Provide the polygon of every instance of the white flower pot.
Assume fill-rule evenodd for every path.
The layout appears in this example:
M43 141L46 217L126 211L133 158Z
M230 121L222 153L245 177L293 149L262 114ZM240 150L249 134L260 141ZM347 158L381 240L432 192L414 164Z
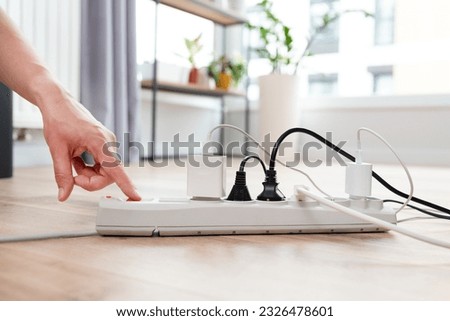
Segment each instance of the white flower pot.
M284 132L290 128L299 126L300 100L300 77L295 75L271 74L259 78L260 95L259 106L259 140L264 142L264 138L268 133L272 142L275 142L278 137Z

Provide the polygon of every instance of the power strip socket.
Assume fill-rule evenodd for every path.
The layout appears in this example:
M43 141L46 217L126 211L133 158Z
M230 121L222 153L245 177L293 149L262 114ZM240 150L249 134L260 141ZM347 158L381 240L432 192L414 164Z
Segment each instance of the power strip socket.
M246 234L281 234L326 233L374 232L386 231L379 227L329 208L323 207L317 202L312 200L297 201L294 197L287 201L277 202L254 201L246 202L233 202L220 199L214 200L166 199L151 199L138 202L129 202L116 198L106 197L100 200L96 226L97 232L102 235L147 236L215 235ZM394 224L397 222L394 209L386 205L379 199L372 198L355 200L349 199L340 199L334 200L342 205L355 209L369 215Z

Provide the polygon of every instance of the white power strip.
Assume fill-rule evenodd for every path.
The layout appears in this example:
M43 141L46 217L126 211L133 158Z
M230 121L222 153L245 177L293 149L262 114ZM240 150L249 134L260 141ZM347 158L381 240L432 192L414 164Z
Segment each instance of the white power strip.
M377 232L387 230L359 219L322 206L316 201L312 200L300 201L296 199L280 202L253 201L249 202L233 202L222 200L209 201L205 200L173 199L155 199L138 202L129 202L116 198L106 197L100 200L96 226L97 232L102 235L157 236L194 235L260 234L319 233ZM392 208L385 205L378 199L371 198L363 200L338 199L337 203L391 223L397 223L395 212Z

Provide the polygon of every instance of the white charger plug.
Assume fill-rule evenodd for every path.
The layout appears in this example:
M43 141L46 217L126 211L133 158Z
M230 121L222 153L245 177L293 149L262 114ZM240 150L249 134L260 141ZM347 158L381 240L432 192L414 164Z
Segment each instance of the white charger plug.
M348 163L346 169L345 191L350 197L357 198L371 197L372 178L372 164L368 163Z
M187 195L194 199L208 198L209 199L218 199L225 196L226 180L225 170L226 156L218 155L188 155L187 174Z

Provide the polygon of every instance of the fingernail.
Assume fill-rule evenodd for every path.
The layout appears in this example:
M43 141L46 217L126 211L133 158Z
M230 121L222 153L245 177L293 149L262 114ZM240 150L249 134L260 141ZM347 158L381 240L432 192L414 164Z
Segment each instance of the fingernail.
M58 194L58 198L60 201L63 197L64 193L64 189L62 187L60 188L59 189Z

